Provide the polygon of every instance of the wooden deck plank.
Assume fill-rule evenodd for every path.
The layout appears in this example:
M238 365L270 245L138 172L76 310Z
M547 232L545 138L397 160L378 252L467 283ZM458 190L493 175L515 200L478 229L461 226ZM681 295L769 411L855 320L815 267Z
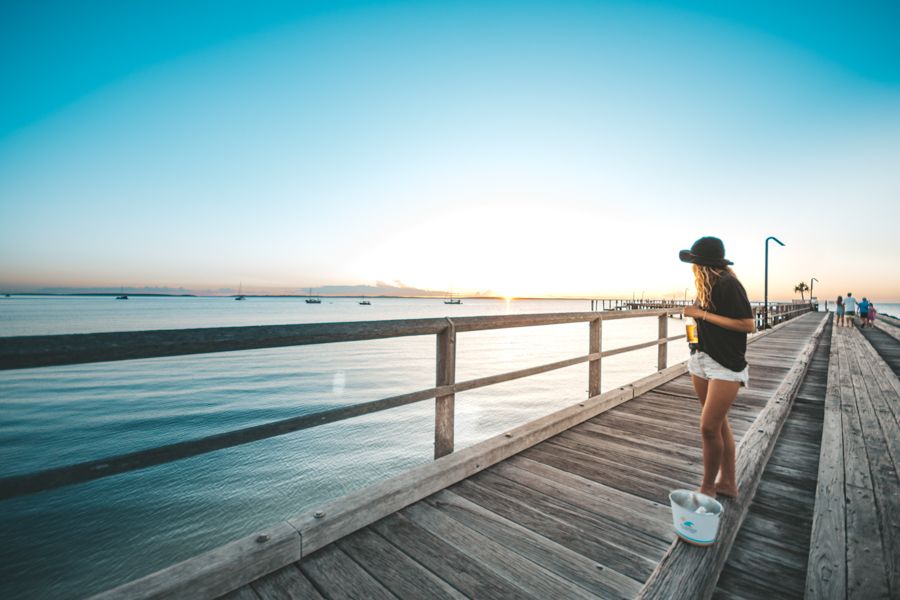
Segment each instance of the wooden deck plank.
M855 331L849 336L851 350L851 365L859 371L860 376L852 379L862 428L866 433L864 440L870 467L877 518L877 525L880 535L889 592L895 595L900 594L898 584L900 557L900 521L897 517L900 512L900 479L890 452L888 439L894 437L893 443L900 443L896 438L898 431L890 426L892 419L887 419L888 429L883 428L879 416L875 411L873 399L881 394L881 390L876 386L871 385L869 366L876 357L876 351L859 332Z
M499 576L476 560L435 536L398 513L394 513L374 524L372 528L418 562L468 597L513 598L532 598L528 591L517 586Z
M650 573L655 563L647 558L626 550L609 540L586 531L576 522L569 522L546 513L530 505L469 480L465 480L453 487L451 491L477 504L598 563L609 569L633 579L639 589L639 582Z
M863 598L887 597L888 591L885 557L880 534L870 463L865 441L867 435L863 428L858 405L862 402L861 391L854 381L859 382L862 376L853 354L856 350L852 342L853 329L849 328L837 334L842 401L845 465L845 482L844 491L846 499L845 509L847 533L847 576L848 596Z
M639 469L601 457L576 451L557 445L547 445L526 450L521 455L534 460L646 499L660 503L668 502L668 494L671 490L691 486L695 482L687 482L643 472Z
M670 440L641 433L637 433L607 426L596 423L585 423L569 430L570 432L593 436L614 441L626 447L638 448L644 450L659 450L661 442L665 442L667 452L684 460L694 460L702 456L700 448L679 443Z
M839 358L838 327L833 327L832 333L826 395L824 407L823 431L819 461L819 472L810 545L805 593L807 599L821 598L825 600L846 598L847 587L846 572L846 526L844 486L843 416Z
M220 597L220 600L261 600L255 591L248 585L240 588Z
M401 514L428 531L493 571L514 585L525 589L533 596L539 598L581 598L586 599L592 597L587 591L539 564L532 561L484 535L465 526L461 527L457 521L426 503L418 503L402 510Z
M319 592L303 573L296 564L291 564L264 577L241 589L253 589L260 600L291 600L295 598L307 598L311 600L319 600L323 598Z
M396 597L346 554L335 545L329 545L310 555L299 563L299 568L308 579L330 600L348 600L362 598L377 600L391 600Z
M641 498L624 494L613 495L608 493L609 488L581 478L576 478L587 484L580 489L560 482L564 480L572 481L575 476L532 461L532 465L539 465L538 469L524 469L508 461L497 466L492 472L543 494L557 498L566 503L600 517L623 525L625 529L631 528L648 536L659 540L659 549L664 550L672 538L670 518L668 511L657 513L655 518L644 511L633 508ZM564 476L550 478L545 475L553 471ZM655 510L656 503L640 502L642 508L652 503Z
M449 515L463 526L471 527L535 562L543 565L594 594L606 598L632 598L640 588L639 583L560 544L448 490L444 490L428 498L426 502Z
M470 480L508 498L512 498L560 521L576 524L582 533L593 538L607 540L607 543L617 548L624 556L633 555L639 566L626 566L622 572L637 579L641 577L642 567L654 563L655 558L665 551L667 544L658 538L629 528L628 524L611 519L602 517L567 502L562 494L549 495L536 490L490 471Z
M374 531L370 526L337 541L338 547L359 564L374 578L399 598L427 597L437 600L459 600L466 597L441 579L433 574Z

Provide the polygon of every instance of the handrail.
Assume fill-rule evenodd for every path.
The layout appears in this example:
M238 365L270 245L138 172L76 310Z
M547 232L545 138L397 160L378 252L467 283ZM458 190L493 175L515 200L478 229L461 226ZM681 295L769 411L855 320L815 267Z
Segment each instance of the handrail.
M171 444L119 455L26 474L0 478L0 500L58 488L149 467L425 400L435 398L435 459L453 452L454 398L457 393L589 362L589 398L600 394L601 362L603 358L654 346L659 347L657 365L660 372L667 367L667 343L686 336L667 336L668 315L681 313L681 309L492 316L319 324L62 335L0 338L0 369L22 368L216 352L435 334L437 338L436 359L436 385L431 388ZM457 332L569 323L588 322L590 327L589 354L540 365L460 382L455 381L455 349ZM602 321L658 316L658 336L656 340L602 351Z
M415 319L210 328L10 337L0 337L0 370L54 366L269 348L438 334L448 327L448 321L443 318ZM453 319L458 333L463 332L584 322L600 318L606 321L634 317L633 311L609 311L603 312L549 313L536 314L462 317ZM680 312L662 309L642 312L639 316L650 316Z

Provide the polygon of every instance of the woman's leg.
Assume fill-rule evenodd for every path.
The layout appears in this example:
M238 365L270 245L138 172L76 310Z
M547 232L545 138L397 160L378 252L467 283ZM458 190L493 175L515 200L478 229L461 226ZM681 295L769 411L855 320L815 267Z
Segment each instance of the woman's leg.
M723 421L722 429L723 451L719 478L716 482L716 491L724 496L737 497L738 491L736 480L736 446L735 441L731 427L726 415Z
M701 415L701 421L700 425L703 447L704 474L700 492L714 497L716 493L716 477L720 469L724 464L725 441L723 434L723 426L726 422L727 413L736 396L740 386L740 382L718 380L714 379L708 382L706 398ZM726 473L733 474L735 470L734 461L734 454L732 450L729 458L730 463L723 472L723 479Z
M737 489L735 471L735 457L736 447L732 430L726 416L722 424L722 431L723 449L719 474L715 484L717 492L723 495L737 497ZM692 382L702 408L705 403L708 391L708 380L692 375Z
M708 380L702 378L692 374L691 377L692 383L702 408L705 403L706 398L707 394L708 384Z

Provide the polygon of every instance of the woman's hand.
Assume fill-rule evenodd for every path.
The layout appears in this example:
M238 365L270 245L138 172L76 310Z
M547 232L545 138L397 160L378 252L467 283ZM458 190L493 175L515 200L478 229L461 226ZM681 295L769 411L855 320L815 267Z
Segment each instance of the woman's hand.
M687 317L698 318L702 318L707 311L702 310L696 304L691 306L685 306L683 314Z

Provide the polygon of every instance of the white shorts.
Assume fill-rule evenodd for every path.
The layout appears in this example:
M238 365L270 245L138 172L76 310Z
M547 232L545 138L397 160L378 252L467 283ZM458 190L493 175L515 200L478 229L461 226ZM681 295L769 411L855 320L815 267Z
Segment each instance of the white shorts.
M739 381L743 387L747 387L749 382L749 366L745 366L742 371L734 371L720 364L704 352L698 351L691 355L688 361L688 370L691 374L706 380L714 379L728 381Z

